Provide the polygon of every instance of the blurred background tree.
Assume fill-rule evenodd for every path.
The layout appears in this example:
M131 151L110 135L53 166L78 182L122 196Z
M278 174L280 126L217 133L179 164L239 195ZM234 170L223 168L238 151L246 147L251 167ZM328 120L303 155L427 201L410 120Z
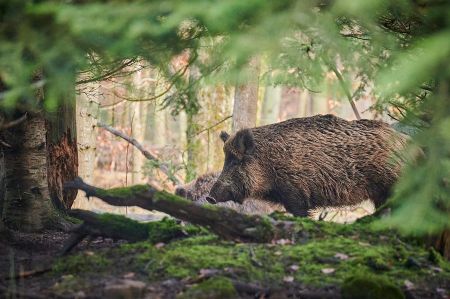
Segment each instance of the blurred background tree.
M210 132L232 123L223 120L232 114L236 121L237 113L228 106L221 107L221 99L229 99L234 86L244 86L249 82L260 81L257 93L277 98L277 86L283 86L286 97L294 90L308 91L306 95L290 103L302 115L319 112L314 108L325 103L325 111L335 112L330 107L347 101L355 119L362 112L358 104L366 96L375 100L371 108L377 115L390 117L419 128L412 142L426 153L415 157L407 168L393 195L394 211L384 222L408 233L428 234L448 229L450 201L450 105L449 100L450 58L450 3L441 0L363 1L340 0L332 1L195 0L191 1L28 1L5 0L0 5L0 104L3 125L15 121L26 113L32 119L59 124L56 133L51 133L51 126L43 126L47 150L63 143L71 127L70 144L74 144L73 112L57 119L51 116L69 110L76 90L81 94L96 82L109 82L113 95L102 101L97 99L101 108L116 109L120 103L133 103L133 109L124 108L123 117L139 122L154 123L153 132L146 133L154 142L168 131L185 132L177 138L185 140L185 153L179 161L172 159L174 171L183 165L188 180L211 167L199 152L219 140L209 141ZM66 209L74 199L73 195L68 199L58 193L62 182L52 183L50 170L48 179L53 202ZM8 173L2 181L0 206L5 223L10 219ZM12 130L28 130L29 120L16 127L2 130L2 153L7 153ZM129 79L146 71L152 74L146 77L154 83L140 87ZM47 196L27 184L22 191L45 200ZM18 173L10 183L25 182L29 173ZM261 69L257 73L248 64L256 59L260 61ZM105 120L116 115L101 109L99 118ZM260 111L269 111L266 103L259 101ZM63 177L74 177L73 167L65 167L69 173ZM129 125L131 135L143 129ZM8 169L8 159L3 159L2 169ZM67 148L62 157L70 157L71 150ZM210 154L214 161L220 161L218 154ZM208 142L199 142L207 134ZM332 99L319 102L318 97ZM239 89L233 94L239 98ZM113 125L117 119L108 119ZM203 118L207 113L215 115Z

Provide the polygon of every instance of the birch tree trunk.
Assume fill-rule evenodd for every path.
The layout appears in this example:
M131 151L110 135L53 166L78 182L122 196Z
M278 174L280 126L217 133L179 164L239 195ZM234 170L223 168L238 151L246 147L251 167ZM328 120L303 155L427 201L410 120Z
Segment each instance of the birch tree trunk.
M282 96L282 86L266 86L264 96L260 117L260 125L265 125L275 123L279 120L278 119Z
M50 198L47 169L46 122L42 114L29 115L28 120L16 127L9 129L4 132L3 136L14 136L14 142L10 143L11 147L4 149L5 169L5 188L3 208L3 216L5 224L10 228L28 231L39 230L45 227L51 216L52 210L52 204Z
M130 108L133 109L133 120L131 124L132 128L132 137L140 142L144 142L145 136L144 124L146 120L146 115L145 102L137 102L130 105ZM132 167L131 180L132 184L139 184L145 182L143 172L142 172L144 164L144 158L141 152L136 148L134 146L131 150L131 155ZM134 85L140 87L145 76L144 70L138 70L133 76Z
M251 78L245 84L239 83L235 88L234 102L233 107L232 130L234 132L244 128L251 128L256 126L257 107L258 97L259 77L260 67L260 63L259 59L254 58L250 63L248 67L248 74L254 74L255 77Z
M146 118L145 103L141 102L133 105L135 113L132 125L132 133L133 131L132 137L141 142L143 142L145 137L145 130L143 129L143 125ZM132 162L133 168L131 180L133 184L139 184L145 182L143 172L142 172L144 164L144 158L141 152L133 146L132 153Z
M90 83L82 89L87 91L79 93L76 98L76 119L77 131L78 153L78 159L79 163L78 168L78 175L83 178L86 182L94 183L95 156L96 148L97 127L99 108L99 104L101 101L100 83ZM86 209L89 207L88 200L82 194L78 194L71 208L77 208Z

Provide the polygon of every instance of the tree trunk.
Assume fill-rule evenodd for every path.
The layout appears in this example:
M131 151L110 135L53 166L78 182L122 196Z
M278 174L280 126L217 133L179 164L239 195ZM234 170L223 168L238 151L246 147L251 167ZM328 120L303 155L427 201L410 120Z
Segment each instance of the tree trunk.
M77 193L73 190L63 191L63 185L66 181L71 180L77 176L77 152L74 105L68 99L53 113L45 115L41 112L29 112L26 119L17 125L1 132L3 162L0 162L3 168L0 172L0 185L4 184L0 204L2 211L3 224L10 228L23 231L37 231L49 227L59 227L64 222L58 218L55 208L62 210L70 208ZM37 96L41 95L42 91L37 91Z
M3 215L5 224L11 228L26 231L40 230L45 227L52 214L52 206L49 189L47 168L46 125L45 117L40 113L29 116L28 120L16 127L6 130L3 134L6 138L11 137L10 143L11 147L4 149L5 169L5 196L3 206Z
M442 256L448 260L450 260L450 230L446 229L448 230L445 230L441 233L434 237L432 237L429 243L440 253L442 254Z
M143 128L143 125L146 118L145 115L145 107L143 102L135 103L131 106L134 108L134 115L132 125L131 123L132 129L132 136L137 140L144 141L145 132ZM141 152L133 146L132 151L132 169L131 180L132 184L137 184L145 182L145 177L143 173L144 158Z
M265 125L275 123L279 120L278 119L279 114L282 95L282 86L267 86L265 90L264 98L260 116L260 125Z
M234 132L244 128L251 128L256 126L257 107L258 97L258 89L259 75L260 63L259 59L253 59L249 66L249 73L256 76L244 84L237 85L235 88L235 92L233 109L232 130Z
M53 203L58 209L63 211L69 209L72 205L76 197L77 193L72 190L64 190L63 185L66 181L72 181L78 174L78 161L76 121L75 122L76 106L72 95L61 102L59 107L56 112L49 115L47 123L47 162L48 184L50 192L50 197Z
M195 117L198 112L193 109L186 109L186 139L187 157L186 176L185 180L189 182L196 177L197 163L198 150L200 145L196 135L197 129L197 123ZM191 84L200 78L200 74L199 70L195 66L191 66L189 72L189 84ZM193 97L197 96L196 92L189 93L189 102L194 101Z
M84 179L87 183L93 183L94 175L96 143L97 131L96 126L98 121L99 103L101 100L100 84L96 83L89 83L84 89L88 90L88 93L82 92L79 93L76 98L76 118L77 132L78 154L78 159L79 163L78 168L78 175ZM71 208L87 208L88 206L87 199L79 194L78 194Z
M5 196L5 166L4 153L2 149L0 147L0 241L5 232L6 228L3 222L3 204Z

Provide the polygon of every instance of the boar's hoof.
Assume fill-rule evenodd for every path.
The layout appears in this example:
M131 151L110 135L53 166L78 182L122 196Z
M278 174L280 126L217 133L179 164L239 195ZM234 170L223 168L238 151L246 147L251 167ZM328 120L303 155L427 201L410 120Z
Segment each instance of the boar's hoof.
M206 201L207 199L208 203L212 204L216 204L217 202L213 197L207 196L206 197Z

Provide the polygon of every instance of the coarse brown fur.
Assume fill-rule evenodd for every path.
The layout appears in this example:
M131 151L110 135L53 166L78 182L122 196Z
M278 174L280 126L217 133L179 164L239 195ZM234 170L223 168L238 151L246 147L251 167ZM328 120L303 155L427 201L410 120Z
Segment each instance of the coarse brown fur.
M406 145L406 137L396 132L387 124L381 121L369 120L347 121L332 115L316 115L318 116L292 119L278 123L239 131L231 137L223 131L220 136L224 141L225 163L221 174L209 194L219 202L231 200L242 203L244 199L249 197L260 198L283 204L287 211L300 216L307 216L309 210L321 207L336 207L354 205L369 199L378 207L385 202L391 188L399 176L403 162L396 153Z
M201 204L205 204L209 202L206 199L212 187L217 180L221 172L211 172L202 175L193 181L185 185L176 187L175 194ZM218 203L219 206L230 208L241 213L250 214L269 214L275 211L284 211L284 209L281 205L254 199L248 198L241 204L231 201Z

